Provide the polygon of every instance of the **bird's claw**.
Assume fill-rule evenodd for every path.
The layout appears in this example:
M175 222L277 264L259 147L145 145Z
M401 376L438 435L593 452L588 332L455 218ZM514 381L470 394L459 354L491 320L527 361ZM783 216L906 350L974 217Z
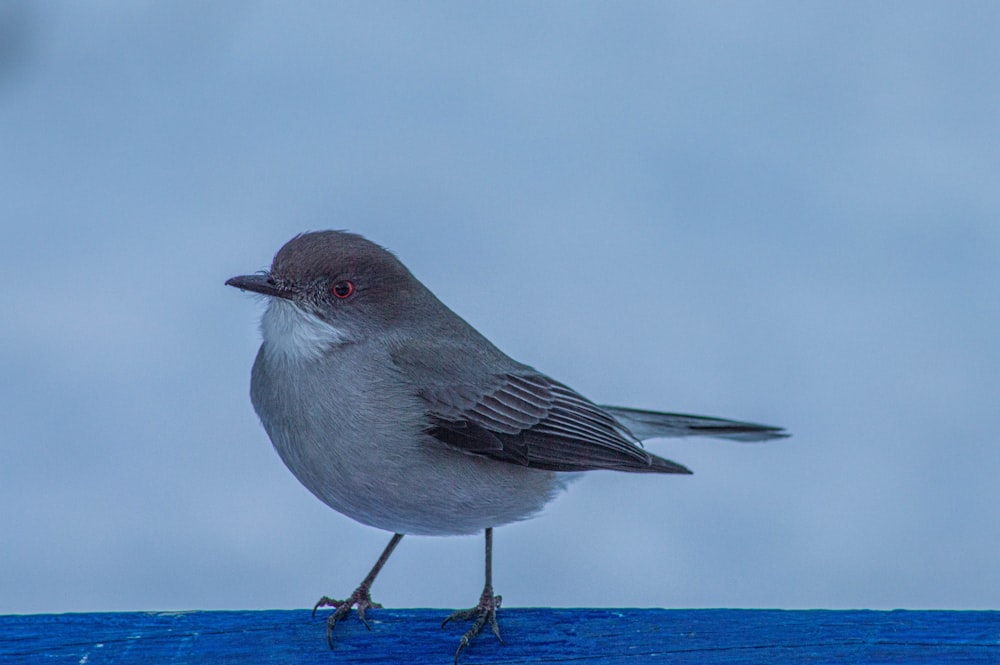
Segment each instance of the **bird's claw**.
M484 590L477 606L467 610L460 610L453 613L442 622L442 628L451 621L463 621L474 620L473 625L462 636L458 647L455 653L454 662L457 665L460 654L481 631L488 621L494 634L500 643L503 644L496 616L496 612L500 607L502 600L502 596L494 594L492 588L487 586Z
M328 616L326 622L326 632L328 644L333 649L332 633L337 623L348 615L352 606L356 606L358 617L367 629L371 630L370 624L366 618L366 610L371 609L383 608L382 604L371 601L369 589L363 584L353 592L350 597L344 600L338 600L323 596L314 606L312 614L315 618L316 611L321 607L332 607L336 610Z

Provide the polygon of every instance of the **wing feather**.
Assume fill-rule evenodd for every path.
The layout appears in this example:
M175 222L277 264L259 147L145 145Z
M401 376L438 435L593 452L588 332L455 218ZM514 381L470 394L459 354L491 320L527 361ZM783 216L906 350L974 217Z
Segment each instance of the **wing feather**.
M468 452L530 467L558 471L579 471L597 469L611 469L640 472L690 473L684 467L651 454L641 448L636 438L623 426L599 407L565 386L541 374L505 374L494 389L463 409L448 400L448 392L421 390L420 395L428 405L429 433L449 446Z
M391 356L398 369L413 382L415 392L425 404L427 415L426 432L442 444L461 451L527 467L556 471L580 471L596 469L659 473L691 473L686 467L643 450L640 440L657 436L704 435L755 441L784 435L779 428L703 417L599 406L561 383L524 365L514 362L483 340L486 345L443 348L440 342L411 342L396 349Z

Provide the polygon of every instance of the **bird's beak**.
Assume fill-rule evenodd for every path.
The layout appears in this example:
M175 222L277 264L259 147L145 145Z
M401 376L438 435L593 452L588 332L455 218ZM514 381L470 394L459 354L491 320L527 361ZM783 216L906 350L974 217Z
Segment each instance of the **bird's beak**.
M235 287L245 291L250 291L264 295L269 296L291 299L294 293L292 289L279 285L272 277L269 273L258 273L258 274L239 276L228 279L224 284Z

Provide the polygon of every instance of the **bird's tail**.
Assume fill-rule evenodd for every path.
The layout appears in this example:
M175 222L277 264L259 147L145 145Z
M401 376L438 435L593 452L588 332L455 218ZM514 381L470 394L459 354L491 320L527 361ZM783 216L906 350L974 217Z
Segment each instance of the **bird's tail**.
M783 428L753 423L702 416L659 412L623 407L602 405L601 408L613 415L620 423L626 427L640 440L664 437L702 436L750 442L756 442L791 436Z

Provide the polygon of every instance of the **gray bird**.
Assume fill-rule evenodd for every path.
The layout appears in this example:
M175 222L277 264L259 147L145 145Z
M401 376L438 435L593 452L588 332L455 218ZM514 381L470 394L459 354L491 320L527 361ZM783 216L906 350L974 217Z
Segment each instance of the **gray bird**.
M485 585L477 607L454 613L445 620L474 620L461 639L454 660L488 622L499 640L496 612L502 599L492 591L492 528L534 516L561 491L575 472L602 469L646 473L690 474L686 467L645 451L639 442L649 438L697 435L757 442L785 436L781 428L722 419L597 405L567 386L526 365L511 359L440 301L390 252L356 234L338 231L299 234L279 250L268 272L230 278L225 284L267 296L267 306L260 325L263 340L252 369L251 401L279 456L298 480L325 504L361 523L395 533L374 567L349 598L341 601L323 597L316 605L336 608L327 620L327 638L331 648L333 627L355 606L364 624L366 610L373 607L370 586L403 535L462 535L486 531Z

